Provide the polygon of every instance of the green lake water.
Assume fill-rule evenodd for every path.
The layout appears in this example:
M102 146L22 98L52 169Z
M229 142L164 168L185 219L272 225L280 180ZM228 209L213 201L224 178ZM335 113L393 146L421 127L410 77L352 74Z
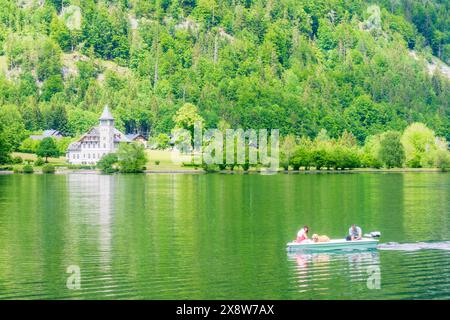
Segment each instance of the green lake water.
M82 174L54 175L0 175L0 299L305 299L450 299L450 174L435 173L300 174L256 175L198 174L108 175ZM361 226L364 232L381 231L380 248L374 251L311 254L305 253L287 254L286 243L294 238L300 226L308 224L312 233L326 234L332 238L343 238L352 222ZM81 274L80 290L69 290L65 284L68 278L67 267L79 266Z

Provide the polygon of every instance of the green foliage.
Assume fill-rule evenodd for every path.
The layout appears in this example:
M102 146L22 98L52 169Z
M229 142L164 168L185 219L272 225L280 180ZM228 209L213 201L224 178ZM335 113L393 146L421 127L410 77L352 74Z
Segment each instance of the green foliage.
M202 162L201 167L204 171L210 173L218 171L220 169L218 165L214 164L208 164L204 162ZM248 170L248 166L246 166L244 170L246 171Z
M450 169L450 155L448 151L444 150L436 150L434 156L435 164L434 162L435 167L439 168L443 171L446 171Z
M359 151L354 143L354 137L350 136L348 132L344 132L338 140L330 139L327 135L325 130L323 129L313 142L307 138L302 138L295 151L291 159L290 164L294 170L298 170L302 168L309 171L310 167L315 167L318 171L324 168L331 169L349 169L356 168L361 166L361 161Z
M3 134L0 131L0 164L10 163L10 155L11 149L10 145Z
M43 85L42 90L41 98L45 101L49 101L56 93L63 92L64 88L64 83L62 79L61 75L53 75L49 77L49 78L45 80Z
M34 166L39 167L39 166L43 166L45 163L45 162L41 157L37 157L37 158L34 162Z
M287 135L287 136L283 138L281 143L280 146L280 163L282 167L286 170L290 169L289 168L289 165L293 156L295 152L296 143L296 139L294 135Z
M361 166L361 162L359 154L357 148L353 148L340 145L336 145L331 152L331 159L330 164L335 170L340 169L350 169L357 168Z
M126 173L133 173L142 172L147 161L147 156L145 152L145 149L143 145L139 143L131 143L127 144L122 142L119 147L117 154L119 167L121 172Z
M401 167L405 160L405 153L404 148L400 140L401 136L399 132L389 131L384 134L380 142L379 155L380 159L387 168L397 167Z
M11 163L14 164L21 164L23 163L23 159L19 156L15 156L14 158L13 156Z
M448 44L450 32L448 26L448 2L444 1L427 1L415 0L411 1L403 0L398 1L386 0L380 1L384 7L392 13L399 15L396 17L404 16L403 23L410 26L403 26L402 29L408 28L412 28L418 33L416 42L423 42L423 45L431 46L433 53L449 64L450 62L450 51L447 51L443 48ZM405 31L399 30L403 35Z
M167 134L163 133L160 133L156 138L157 148L163 150L168 148L169 146L170 138Z
M43 157L45 158L45 162L48 162L48 157L59 157L59 151L56 144L54 139L50 137L46 137L48 138L45 138L41 141L37 150L36 153L39 157Z
M382 136L380 135L374 135L366 138L365 144L362 149L361 163L363 167L374 168L380 168L383 164L379 156L380 143Z
M351 106L345 110L345 115L349 124L350 130L356 137L358 141L363 142L369 134L378 129L377 127L380 123L385 121L384 117L384 112L381 107L374 103L370 97L366 95L359 97L355 99Z
M67 131L69 135L75 136L80 135L86 132L98 123L98 115L92 112L78 109L72 109L68 111L67 118Z
M22 119L21 115L16 107L12 105L5 105L0 107L0 155L3 149L4 155L8 154L19 147L21 141L25 138L26 134L25 128Z
M68 125L68 119L66 110L65 106L59 103L58 99L53 99L50 104L49 108L46 109L44 114L46 125L46 127L60 131L62 134L66 134Z
M430 153L437 149L436 140L434 132L422 123L413 123L405 129L401 138L403 144L405 149L406 159L406 164L410 167L425 167L429 166L427 163L427 158Z
M128 59L130 50L128 40L129 28L126 14L117 8L114 10L108 10L108 8L100 7L90 14L87 15L85 20L83 20L83 38L87 49L92 48L96 55L105 59L115 59L123 63Z
M21 152L30 153L35 153L40 143L40 141L39 140L35 140L30 138L25 138L27 139L23 140L19 148L19 149Z
M56 170L55 171L55 166L50 164L45 164L42 168L42 173L47 174L54 174Z
M50 39L45 39L40 45L37 49L37 61L36 66L37 76L39 80L43 81L51 78L56 79L56 76L61 76L61 63L60 59L61 51L60 47ZM56 80L51 81L46 86L55 85L53 82L56 82Z
M64 51L69 51L72 47L72 38L70 32L70 30L66 27L65 22L61 20L55 15L52 19L52 21L50 25L50 37L57 43L58 43L60 48Z
M198 113L198 108L194 105L190 103L186 103L177 111L173 118L176 128L180 128L188 130L193 134L195 124L198 123L201 125L203 124L204 120Z
M118 127L127 133L136 132L157 137L159 133L169 134L174 126L191 128L190 120L201 119L207 127L216 127L225 122L232 128L280 129L280 134L315 137L323 127L334 140L346 130L354 135L361 146L367 138L391 130L401 131L412 122L423 122L439 136L450 139L449 79L437 71L430 76L425 62L435 61L431 53L449 63L450 41L448 22L448 5L440 0L427 1L415 0L345 1L301 0L229 2L212 0L190 1L65 1L46 1L44 6L23 9L18 2L4 1L0 15L0 55L4 57L0 77L0 108L12 104L21 117L14 120L30 131L57 129L72 136L80 135L96 123L100 110L105 103L112 106ZM9 128L0 143L0 158L17 149L25 136L10 133ZM411 154L406 149L408 165L429 166L432 155ZM376 155L363 152L361 159L364 165L376 165ZM286 167L291 161L289 154L283 154L282 166ZM316 149L320 160L323 150Z
M64 155L67 151L67 149L70 143L73 142L73 139L69 137L64 137L56 139L56 144L59 155Z
M115 166L118 162L118 158L117 154L113 153L111 153L103 156L97 163L97 168L99 168L103 173L107 173L108 174L113 173L117 171L117 169Z
M30 174L34 172L33 166L29 164L25 165L23 167L23 173Z
M313 163L312 142L307 138L302 138L299 144L296 148L293 155L290 159L289 164L292 166L293 170L298 170L302 167L306 170L308 170Z

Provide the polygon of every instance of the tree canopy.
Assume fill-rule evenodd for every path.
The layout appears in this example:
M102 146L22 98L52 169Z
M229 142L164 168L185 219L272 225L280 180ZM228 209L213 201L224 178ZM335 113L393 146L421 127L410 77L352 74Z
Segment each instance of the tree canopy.
M231 128L279 129L282 135L316 137L321 129L326 129L331 138L339 138L345 130L352 133L360 146L370 136L391 130L401 131L414 122L424 123L438 136L450 139L449 80L445 63L450 63L449 2L442 0L418 0L340 1L336 0L224 1L213 0L181 1L67 0L23 3L11 0L0 0L0 108L7 106L19 123L28 131L55 129L72 136L78 135L92 125L105 104L111 106L118 128L127 132L156 137L161 133L169 134L174 127L190 125L180 118L185 110L195 110L195 117L204 120L205 126L215 128L226 122ZM19 146L14 140L13 149Z

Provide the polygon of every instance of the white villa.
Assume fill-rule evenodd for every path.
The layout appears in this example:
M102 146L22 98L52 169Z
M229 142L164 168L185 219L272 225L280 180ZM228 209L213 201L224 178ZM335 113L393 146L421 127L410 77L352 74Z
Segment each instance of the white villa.
M106 154L116 152L120 143L124 142L128 143L134 141L138 141L143 136L139 135L135 135L127 136L114 127L114 119L107 106L106 105L99 119L99 125L92 128L77 141L70 144L67 150L66 157L69 164L83 164L94 165Z

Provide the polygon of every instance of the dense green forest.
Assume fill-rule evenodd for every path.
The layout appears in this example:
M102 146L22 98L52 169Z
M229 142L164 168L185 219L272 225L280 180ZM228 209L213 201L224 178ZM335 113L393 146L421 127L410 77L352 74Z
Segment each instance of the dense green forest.
M450 61L450 47L449 0L385 0L373 1L351 0L100 0L82 0L23 1L0 0L0 145L0 149L15 150L31 132L47 129L56 129L69 136L77 136L95 124L104 104L110 105L120 130L153 136L173 130L175 112L186 103L196 105L207 127L255 128L280 129L281 133L315 138L323 128L331 138L338 138L345 132L351 132L360 145L369 137L390 130L402 131L413 122L423 122L438 135L450 140L449 84L450 73L442 72Z

